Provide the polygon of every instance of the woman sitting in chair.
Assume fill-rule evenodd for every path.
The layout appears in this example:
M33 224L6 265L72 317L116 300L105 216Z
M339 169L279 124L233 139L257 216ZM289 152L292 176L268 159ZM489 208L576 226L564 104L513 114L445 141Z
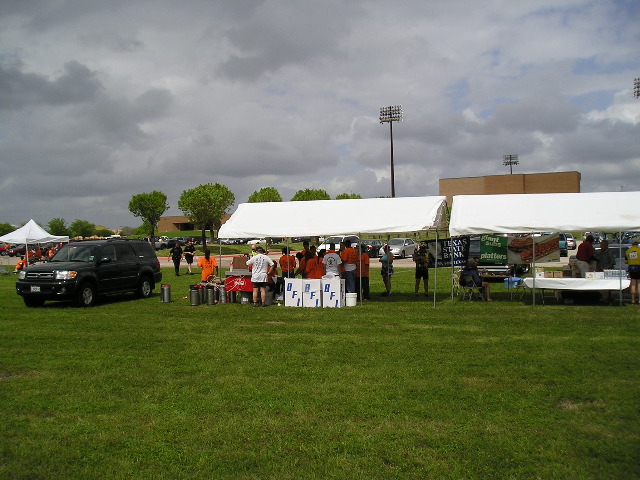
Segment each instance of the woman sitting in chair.
M477 271L477 264L472 260L468 260L465 267L460 273L460 285L464 287L478 287L481 291L483 299L488 302L493 301L490 297L490 284L482 280Z

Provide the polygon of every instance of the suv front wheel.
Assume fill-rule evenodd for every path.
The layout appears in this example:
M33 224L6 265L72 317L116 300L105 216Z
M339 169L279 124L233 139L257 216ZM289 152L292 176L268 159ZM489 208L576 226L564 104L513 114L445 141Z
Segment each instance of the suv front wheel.
M75 305L79 307L89 307L95 305L96 293L96 289L92 284L88 283L83 283L76 294L75 301Z

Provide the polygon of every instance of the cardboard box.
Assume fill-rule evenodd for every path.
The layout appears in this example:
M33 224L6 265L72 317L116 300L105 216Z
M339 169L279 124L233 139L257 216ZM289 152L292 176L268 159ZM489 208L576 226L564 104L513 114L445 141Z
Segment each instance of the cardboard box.
M313 308L322 306L322 294L321 279L303 279L302 282L302 289L303 307L308 307Z
M284 298L285 306L294 307L303 307L302 289L303 289L302 283L302 279L294 278L285 278Z
M345 281L338 277L328 279L322 278L322 306L328 308L341 308L345 306Z
M232 258L231 266L232 270L245 270L248 268L246 263L248 259L244 256L236 256Z
M553 278L563 278L563 271L553 271Z
M544 278L554 278L553 272L551 271L545 271L544 274Z

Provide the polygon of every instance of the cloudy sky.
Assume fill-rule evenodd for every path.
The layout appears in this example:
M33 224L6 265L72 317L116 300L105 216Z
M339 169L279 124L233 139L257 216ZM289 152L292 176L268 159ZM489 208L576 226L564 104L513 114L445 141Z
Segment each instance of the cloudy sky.
M633 98L633 79L640 76L640 3L636 0L399 0L395 1L361 0L95 0L3 0L0 21L0 222L20 224L32 218L46 225L51 218L80 219L111 228L141 224L127 209L131 195L159 190L168 195L169 214L180 215L177 203L182 191L210 182L229 186L239 204L261 187L274 186L287 201L301 188L323 188L331 195L356 192L364 198L390 195L389 127L378 122L379 107L402 104L405 120L393 125L396 196L437 195L439 178L510 173L502 163L503 154L520 154L514 173L580 171L583 192L640 190L640 101Z

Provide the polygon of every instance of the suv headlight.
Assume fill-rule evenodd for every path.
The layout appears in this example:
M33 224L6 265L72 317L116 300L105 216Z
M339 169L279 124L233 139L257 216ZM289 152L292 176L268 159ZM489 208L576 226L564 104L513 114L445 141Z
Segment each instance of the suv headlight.
M58 280L70 280L75 278L78 272L74 271L56 271L55 274L55 279Z
M20 280L24 280L26 276L26 273L24 269L20 271L19 271L18 275L18 279Z

